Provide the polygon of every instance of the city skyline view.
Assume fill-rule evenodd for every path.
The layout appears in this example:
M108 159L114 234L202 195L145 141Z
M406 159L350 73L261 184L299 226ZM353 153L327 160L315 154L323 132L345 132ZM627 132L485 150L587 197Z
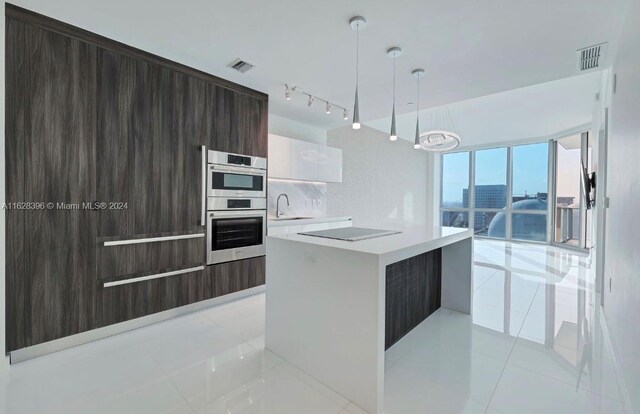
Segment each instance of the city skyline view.
M549 168L549 144L545 142L511 147L511 180L512 192L508 195L508 148L504 147L473 151L447 154L443 157L442 196L442 222L444 226L469 227L472 220L475 235L499 238L509 237L518 239L542 241L547 239ZM572 166L565 166L557 180L554 214L561 214L556 219L563 229L558 237L562 239L574 238L579 232L580 217L576 202L580 198L577 162L568 163ZM559 147L559 157L575 159L576 150L566 145L570 148ZM507 233L507 214L504 210L509 202L511 206L510 225L510 237ZM470 173L470 155L474 156L474 175ZM471 205L471 189L473 189L473 205ZM474 182L469 183L471 174ZM462 208L466 211L454 211Z
M513 196L521 196L547 192L547 175L548 143L534 144L513 147ZM449 153L443 160L442 206L446 208L466 207L463 203L463 191L469 189L469 152ZM495 149L481 150L476 152L476 176L475 185L506 185L506 175L507 153L506 148L497 148Z

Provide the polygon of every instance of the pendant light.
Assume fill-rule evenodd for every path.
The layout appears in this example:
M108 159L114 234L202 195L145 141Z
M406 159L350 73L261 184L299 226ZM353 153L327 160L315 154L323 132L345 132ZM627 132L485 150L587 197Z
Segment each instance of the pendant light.
M417 91L416 114L416 127L414 143L414 149L420 149L421 147L420 141L419 122L420 97L420 78L425 75L424 69L420 69L416 69L412 71L411 75L417 79Z
M443 106L431 109L427 112L428 130L420 134L420 139L421 149L434 152L444 152L452 150L458 147L461 142L459 135L454 132L455 128L448 106Z
M393 94L392 115L390 133L390 141L397 141L396 124L395 108L396 88L396 57L400 56L403 50L399 47L392 47L387 50L387 56L393 58Z
M366 25L366 21L364 17L360 16L355 16L350 19L349 23L351 27L356 33L356 83L354 105L352 129L360 129L359 108L358 92L359 80L359 31L363 29Z

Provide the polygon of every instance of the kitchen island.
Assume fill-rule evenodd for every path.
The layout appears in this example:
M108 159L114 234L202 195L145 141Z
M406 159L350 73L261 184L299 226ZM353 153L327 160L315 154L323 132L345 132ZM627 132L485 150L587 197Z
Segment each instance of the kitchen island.
M267 348L371 413L378 414L383 411L384 387L384 351L440 307L470 314L472 308L473 230L443 227L421 227L404 230L400 233L358 241L347 241L294 234L267 237L266 282L266 330L265 339Z

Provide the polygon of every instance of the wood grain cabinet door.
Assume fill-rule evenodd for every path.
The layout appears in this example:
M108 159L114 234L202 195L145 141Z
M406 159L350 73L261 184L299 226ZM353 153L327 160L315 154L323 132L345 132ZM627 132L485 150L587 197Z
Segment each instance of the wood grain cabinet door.
M127 210L100 211L98 259L98 325L103 326L190 303L189 292L191 280L202 277L203 272L196 272L150 281L105 288L103 283L203 265L205 260L205 238L136 244L128 246L102 246L103 241L110 240L179 235L204 231L199 220L201 215L201 145L206 145L205 102L206 89L204 81L160 66L114 52L100 49L99 53L98 142L100 158L98 162L98 193L101 200L127 202Z
M82 203L95 199L95 139L96 47L69 37L28 24L15 22L9 19L8 56L16 56L16 47L23 50L20 70L8 70L7 84L28 85L23 91L9 91L13 99L20 98L19 118L15 118L16 112L9 112L8 124L14 133L8 133L7 140L10 151L22 153L23 175L14 176L9 180L22 180L22 195L15 194L16 187L9 188L9 200L44 203L44 208L34 207L23 211L23 232L19 233L24 254L22 272L9 274L8 306L11 320L7 334L8 349L13 350L85 331L94 328L95 256L95 213L82 208ZM10 239L16 242L13 231Z
M251 96L212 84L208 84L206 97L207 113L210 117L207 122L207 134L209 138L209 149L220 151L266 158L268 149L268 105L267 100Z
M196 231L201 228L201 177L200 146L207 144L205 118L205 82L159 66L106 50L99 51L98 142L98 195L101 201L110 202L120 201L128 204L125 210L108 210L100 212L99 237L126 236Z

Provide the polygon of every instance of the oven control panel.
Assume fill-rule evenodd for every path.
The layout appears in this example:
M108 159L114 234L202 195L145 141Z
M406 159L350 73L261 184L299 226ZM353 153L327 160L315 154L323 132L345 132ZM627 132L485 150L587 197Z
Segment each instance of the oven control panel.
M227 200L227 209L232 209L251 208L251 200L249 199L231 199Z
M228 164L238 165L245 166L250 166L252 165L251 161L251 157L244 156L238 155L228 154L227 160Z

